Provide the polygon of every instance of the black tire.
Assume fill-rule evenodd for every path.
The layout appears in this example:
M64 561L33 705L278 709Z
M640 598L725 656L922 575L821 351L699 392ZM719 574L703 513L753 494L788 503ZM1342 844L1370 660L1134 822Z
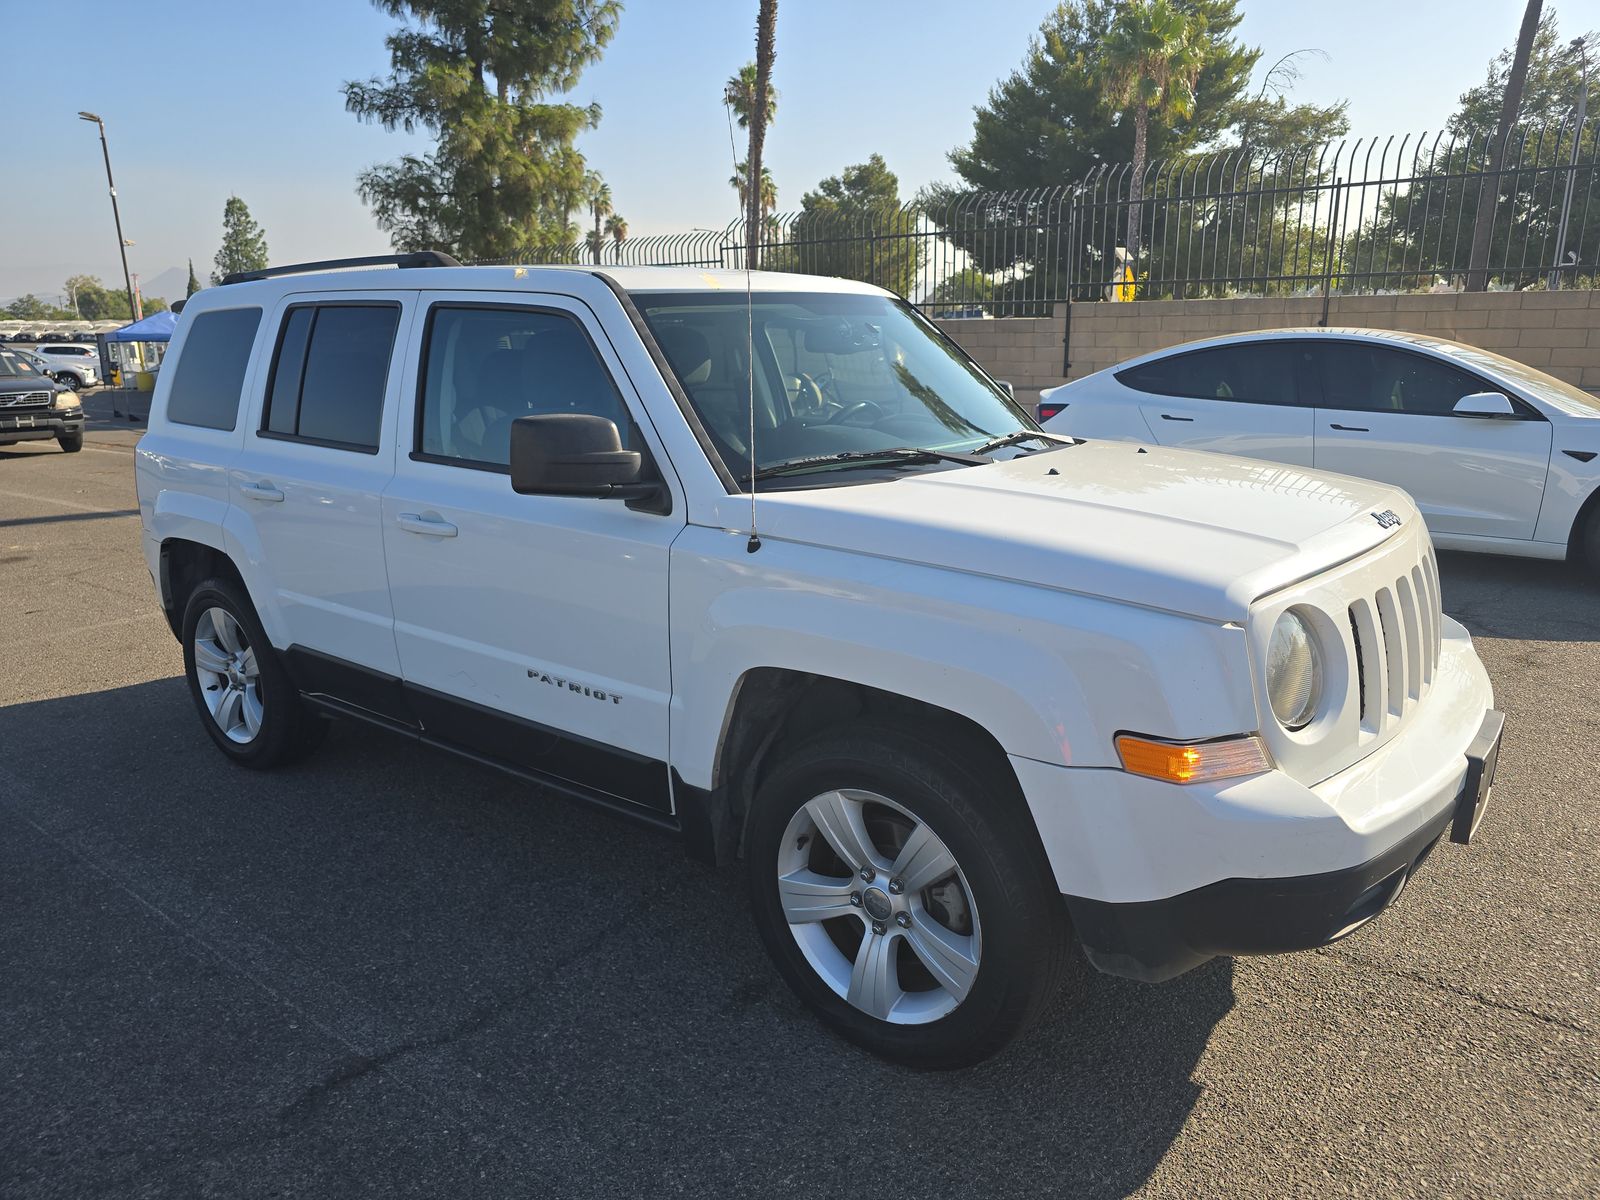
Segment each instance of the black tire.
M328 720L308 708L298 694L248 600L236 583L222 578L210 578L196 586L187 602L181 629L186 679L203 727L220 750L235 763L255 769L266 769L298 760L316 749L327 733ZM261 714L258 731L246 742L229 737L211 711L196 660L197 630L202 619L214 609L221 609L238 623L248 648L254 651L258 674L255 685Z
M77 378L68 372L59 372L51 376L55 381L63 386L76 390L80 384Z
M881 1056L923 1067L965 1067L988 1057L1032 1025L1068 982L1079 989L1088 967L1074 945L1065 907L1024 802L1003 758L976 748L966 753L960 740L940 742L893 726L827 731L789 752L758 789L747 824L745 850L748 885L758 930L785 981L830 1026L850 1040ZM838 789L860 789L890 799L941 839L954 857L978 918L981 940L977 971L964 998L945 1014L921 1024L896 1024L855 1007L812 966L784 915L778 887L779 855L788 852L791 819L812 799ZM908 968L910 945L890 969L903 986ZM887 938L906 937L884 923ZM851 929L850 913L833 923ZM861 943L870 936L862 919ZM847 943L836 948L849 960Z
M1600 503L1591 507L1578 534L1575 547L1580 569L1594 582L1600 583Z
M84 435L81 430L77 432L60 435L57 440L61 450L66 453L75 453L82 450L84 443Z

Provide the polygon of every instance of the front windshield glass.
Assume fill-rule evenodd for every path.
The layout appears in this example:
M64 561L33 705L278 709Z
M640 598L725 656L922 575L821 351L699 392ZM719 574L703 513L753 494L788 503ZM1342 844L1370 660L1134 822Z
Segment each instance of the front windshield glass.
M1035 432L1039 426L908 305L888 297L856 294L755 292L749 314L745 294L639 293L634 298L731 476L744 483L751 476L750 346L754 349L754 461L757 474L798 463L810 484L835 481L828 462L811 466L802 461L840 455L861 461L868 452L918 450L963 453L1007 434Z
M35 368L18 354L7 350L0 350L0 378L9 378L38 376L43 374Z

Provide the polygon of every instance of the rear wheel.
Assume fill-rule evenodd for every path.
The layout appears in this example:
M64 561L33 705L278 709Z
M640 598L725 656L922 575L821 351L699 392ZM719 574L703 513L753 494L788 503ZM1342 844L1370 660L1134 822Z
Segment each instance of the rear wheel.
M787 982L827 1023L853 1041L881 1055L927 1067L971 1065L995 1052L1034 1022L1056 993L1065 974L1086 969L1073 950L1064 907L1020 797L1001 760L965 755L895 728L827 732L789 753L759 789L745 839L748 879L759 932Z
M325 735L327 722L304 705L261 627L248 600L233 582L215 577L198 585L188 600L182 628L185 665L190 692L209 736L230 759L251 768L266 768L297 759L315 749Z
M57 438L58 444L63 452L70 453L76 453L82 449L84 442L84 435L81 430L77 432L62 434Z
M1593 581L1600 582L1600 503L1591 507L1577 540L1577 549L1581 567Z

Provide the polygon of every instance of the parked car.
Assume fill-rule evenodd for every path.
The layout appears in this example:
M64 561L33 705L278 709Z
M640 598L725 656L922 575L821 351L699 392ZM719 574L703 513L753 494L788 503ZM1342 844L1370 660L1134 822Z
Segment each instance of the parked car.
M99 383L99 358L96 351L79 345L41 344L28 351L17 351L29 357L32 364L53 377L59 383L72 388L87 388Z
M1075 435L1217 451L1360 476L1403 487L1415 498L1437 547L1554 559L1582 557L1600 570L1600 399L1535 368L1481 349L1429 336L1363 329L1282 329L1207 339L1144 355L1040 394L1045 428Z
M756 925L782 976L831 1026L880 1054L943 1067L984 1058L1045 1011L1061 982L1088 970L1161 981L1218 954L1279 952L1329 944L1377 917L1444 834L1467 841L1490 794L1502 721L1467 631L1441 613L1434 551L1414 505L1395 487L1228 457L1049 436L913 307L870 285L804 276L662 268L461 267L421 254L389 272L279 269L198 292L182 314L135 459L145 554L204 730L237 765L265 769L312 751L331 716L349 717L486 763L679 836L713 862L742 858Z
M82 449L84 416L80 401L75 392L61 385L27 361L22 353L8 347L0 347L0 447L27 440L56 440L64 452L73 453Z

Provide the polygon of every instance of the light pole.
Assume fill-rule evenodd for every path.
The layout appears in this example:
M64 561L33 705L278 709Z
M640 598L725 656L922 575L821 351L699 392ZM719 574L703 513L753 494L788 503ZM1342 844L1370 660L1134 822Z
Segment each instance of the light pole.
M130 314L130 319L137 319L137 311L134 298L134 292L126 258L126 245L121 226L116 190L112 173L103 121L98 115L81 110L78 114L80 119L95 123L98 127L103 153L117 234Z

